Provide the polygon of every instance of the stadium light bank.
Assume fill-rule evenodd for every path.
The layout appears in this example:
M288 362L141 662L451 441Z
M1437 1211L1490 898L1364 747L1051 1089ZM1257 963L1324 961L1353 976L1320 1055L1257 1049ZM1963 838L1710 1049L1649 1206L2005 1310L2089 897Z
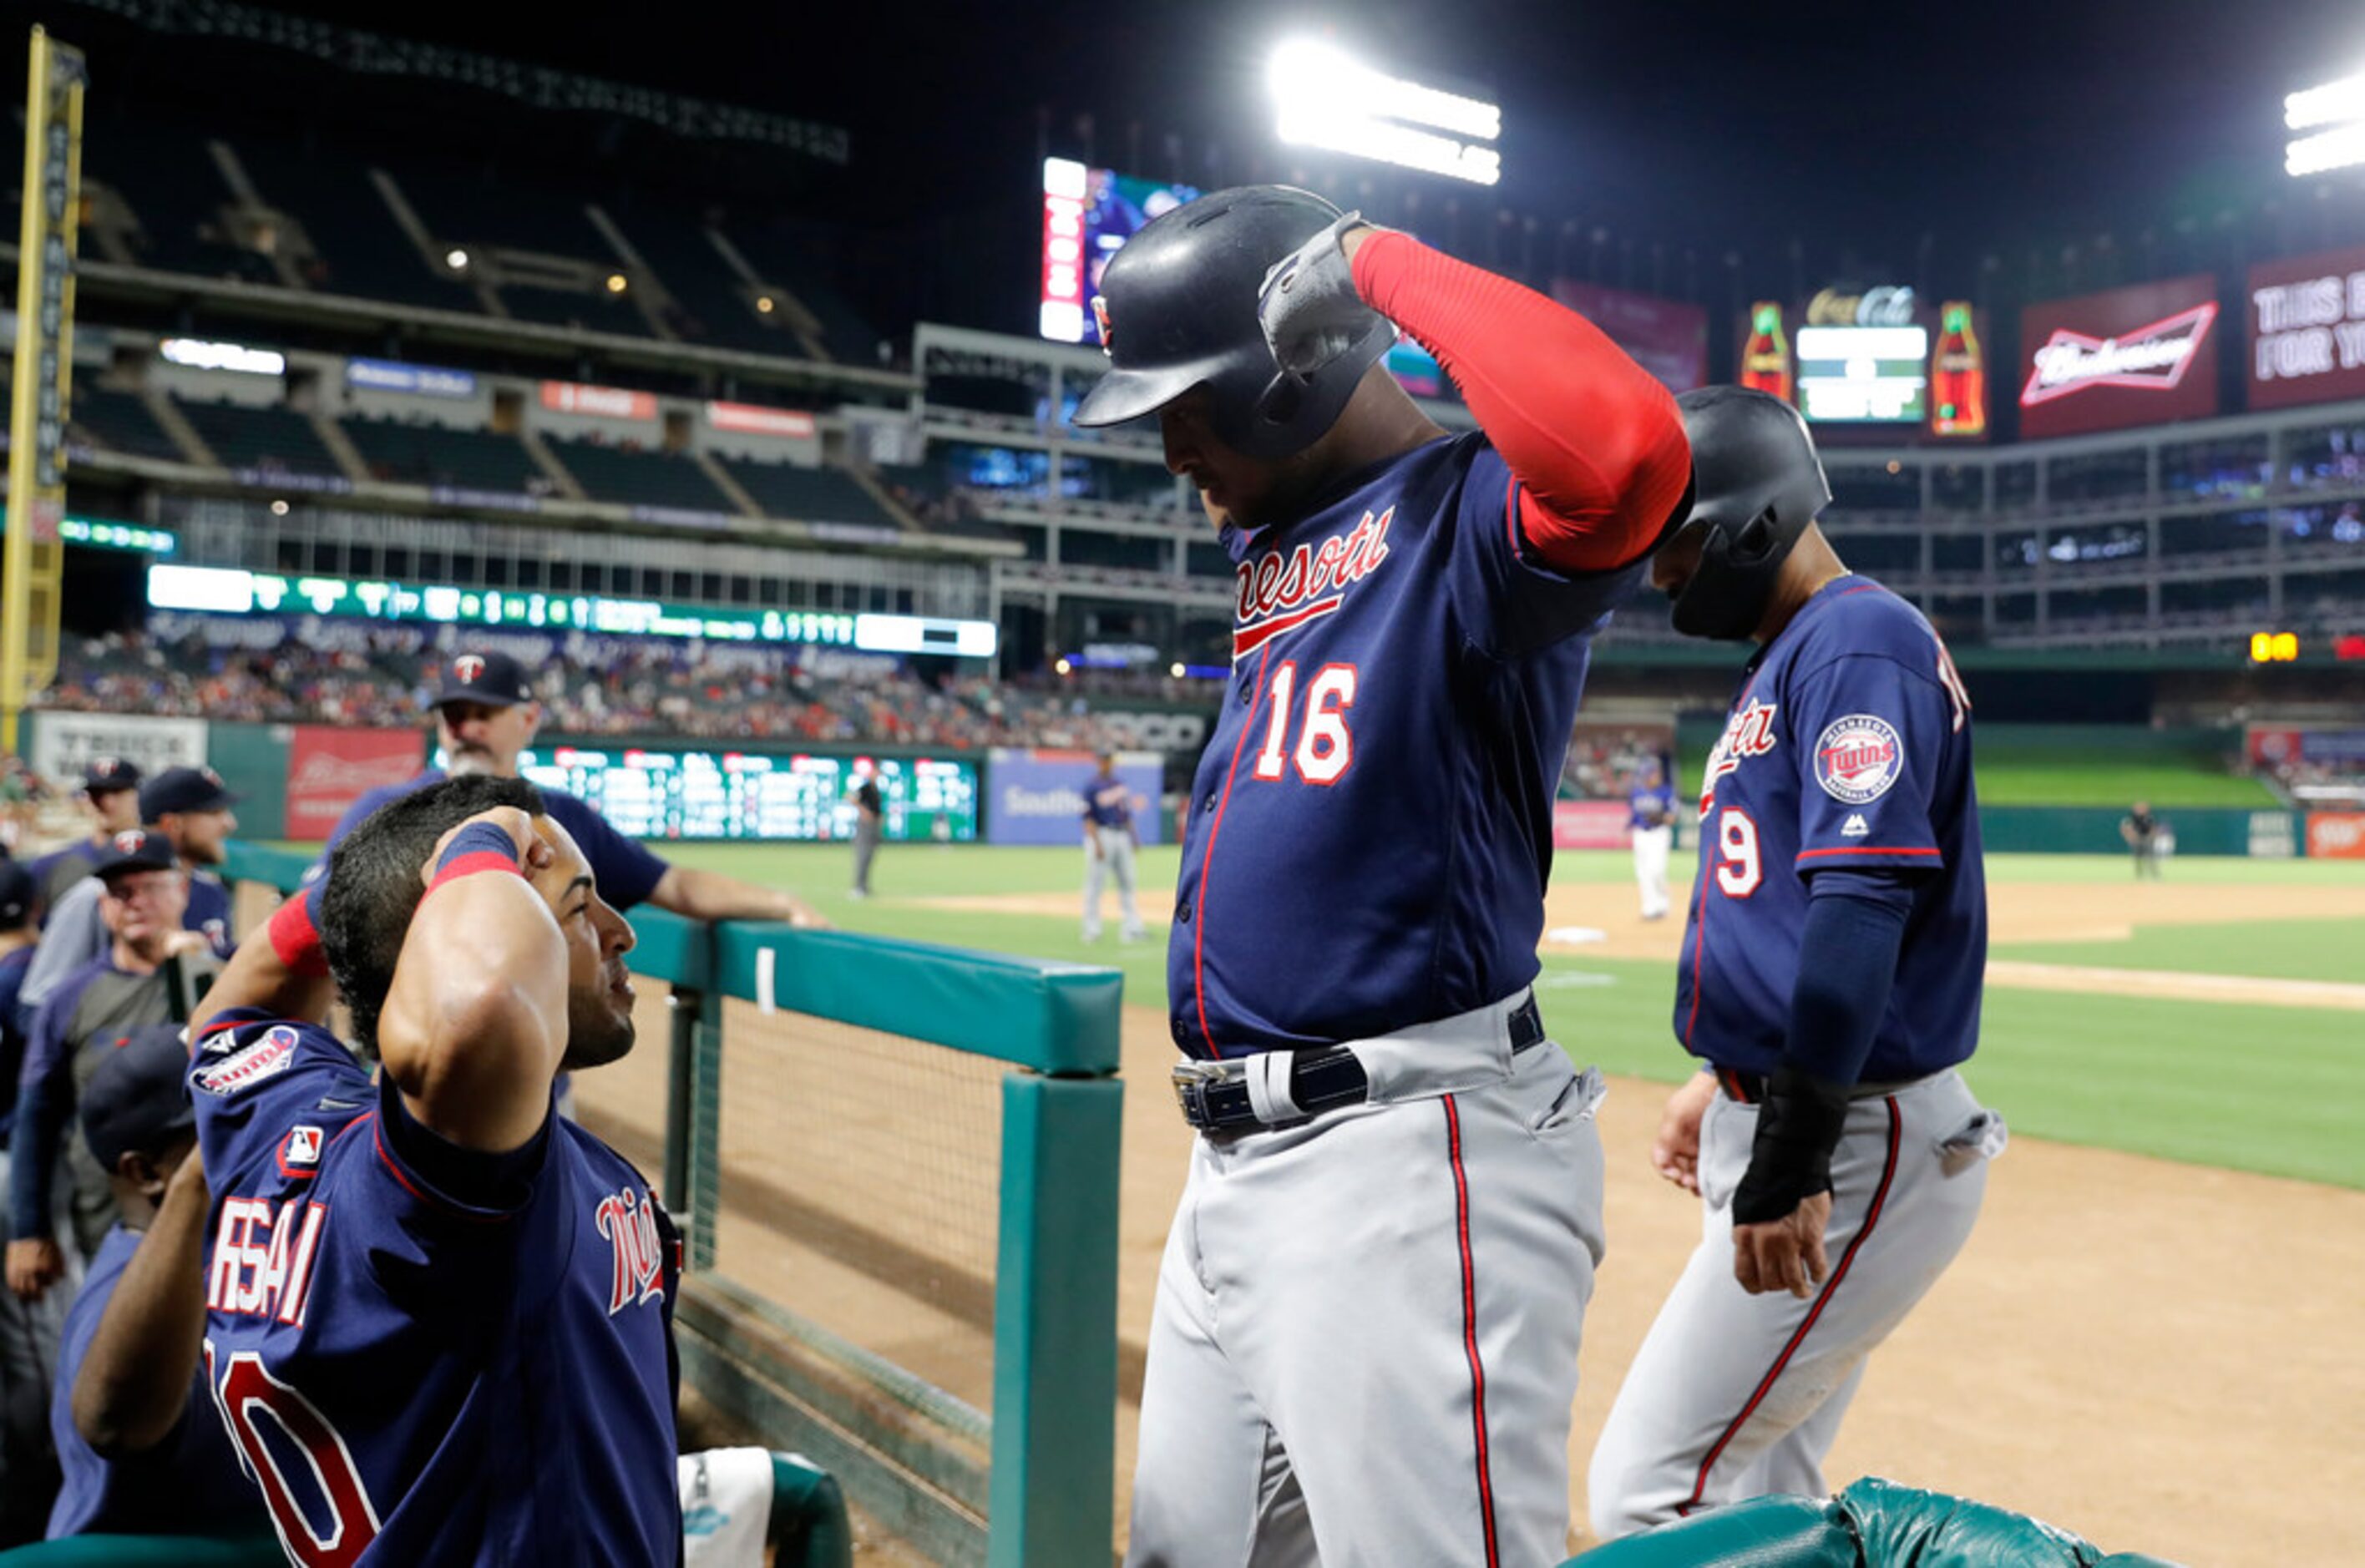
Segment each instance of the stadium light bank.
M2287 95L2284 106L2287 129L2299 134L2286 145L2286 173L2292 177L2304 177L2365 163L2365 72L2326 84Z
M1501 114L1496 105L1387 75L1355 61L1333 46L1308 39L1280 43L1271 58L1267 80L1277 110L1276 135L1284 143L1317 147L1488 186L1500 179L1499 137Z

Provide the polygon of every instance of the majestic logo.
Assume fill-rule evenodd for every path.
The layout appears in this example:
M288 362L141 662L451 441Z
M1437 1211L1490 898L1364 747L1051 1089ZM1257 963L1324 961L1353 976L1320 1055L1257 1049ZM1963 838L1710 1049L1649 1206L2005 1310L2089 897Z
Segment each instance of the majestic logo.
M1275 637L1339 610L1348 588L1372 574L1389 555L1386 537L1395 510L1392 506L1375 516L1367 510L1356 527L1346 535L1332 535L1317 547L1302 543L1285 554L1278 549L1239 566L1233 655L1236 660Z
M645 1191L637 1195L630 1189L602 1198L595 1214L599 1234L611 1241L613 1251L610 1316L636 1302L661 1298L664 1289L664 1249L651 1198Z
M454 660L453 670L463 685L472 685L481 677L486 666L486 661L482 656L472 655L464 655Z
M2092 387L2108 386L2160 391L2171 390L2180 384L2206 338L2218 308L2211 301L2117 336L2101 339L2057 328L2047 342L2034 351L2033 372L2020 398L2023 408L2034 406Z
M1712 808L1715 781L1734 771L1747 758L1770 754L1778 740L1774 727L1779 706L1752 700L1730 717L1726 729L1710 754L1704 772L1699 810L1703 820Z
M1870 831L1866 820L1859 813L1851 813L1846 819L1840 834L1841 837L1849 838L1868 836Z
M295 1058L298 1036L296 1029L288 1025L275 1025L257 1040L227 1055L223 1059L198 1071L193 1078L196 1087L217 1095L227 1096L286 1070Z
M1884 719L1869 714L1850 714L1829 724L1818 740L1814 761L1817 779L1826 793L1844 803L1866 804L1887 792L1902 774L1902 748L1897 730Z

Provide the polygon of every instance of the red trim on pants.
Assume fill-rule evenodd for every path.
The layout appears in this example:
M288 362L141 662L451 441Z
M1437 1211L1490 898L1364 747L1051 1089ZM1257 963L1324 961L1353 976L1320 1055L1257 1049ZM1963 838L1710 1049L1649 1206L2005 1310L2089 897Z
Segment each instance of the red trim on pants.
M1744 1406L1712 1445L1699 1467L1692 1495L1676 1507L1677 1517L1685 1517L1702 1503L1711 1470L1729 1444L1762 1403L1844 1281L1858 1251L1872 1234L1893 1181L1900 1144L1901 1118L1896 1097L1884 1099L1889 1114L1888 1147L1882 1174L1863 1223L1798 1329L1794 1331Z
M1470 1230L1467 1183L1462 1157L1457 1108L1452 1095L1443 1097L1448 1134L1449 1156L1454 1182L1464 1327L1464 1346L1470 1368L1474 1397L1474 1428L1476 1473L1485 1538L1486 1568L1498 1568L1499 1557L1491 1486L1485 1398L1485 1379L1475 1325L1474 1275Z

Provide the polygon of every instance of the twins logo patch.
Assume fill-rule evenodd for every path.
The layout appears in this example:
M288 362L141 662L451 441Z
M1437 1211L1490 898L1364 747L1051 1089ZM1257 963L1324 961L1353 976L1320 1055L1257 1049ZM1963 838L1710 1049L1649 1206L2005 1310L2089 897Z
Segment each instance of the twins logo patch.
M1902 773L1901 742L1896 727L1877 716L1854 713L1835 721L1823 731L1817 743L1815 760L1816 778L1826 793L1843 802L1860 805L1877 799L1894 785Z
M286 1070L295 1058L298 1037L297 1030L289 1025L275 1025L257 1040L237 1049L193 1075L196 1087L219 1096L229 1096Z

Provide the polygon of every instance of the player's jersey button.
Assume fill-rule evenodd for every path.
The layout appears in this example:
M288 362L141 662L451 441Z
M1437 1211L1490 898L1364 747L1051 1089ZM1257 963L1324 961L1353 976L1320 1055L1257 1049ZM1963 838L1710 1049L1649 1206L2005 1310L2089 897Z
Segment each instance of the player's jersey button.
M1192 917L1192 904L1186 900L1178 902L1175 913L1176 923L1188 924Z
M1218 799L1216 793L1211 792L1205 800L1202 807L1203 812L1212 812L1216 807Z

